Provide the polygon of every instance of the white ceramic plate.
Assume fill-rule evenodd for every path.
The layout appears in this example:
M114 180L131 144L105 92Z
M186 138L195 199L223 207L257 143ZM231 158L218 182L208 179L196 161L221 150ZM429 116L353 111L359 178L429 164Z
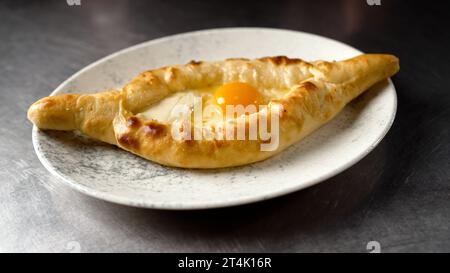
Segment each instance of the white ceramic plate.
M396 110L396 91L391 81L377 85L349 105L332 121L299 143L287 149L279 155L262 162L241 167L216 170L189 170L166 167L147 161L115 147L94 141L70 132L44 132L33 128L33 142L38 157L48 170L70 186L86 194L116 203L140 207L170 209L201 209L230 206L263 200L292 192L318 183L350 167L371 151L385 135L393 122ZM173 64L182 64L192 60L219 60L232 57L242 57L253 58L267 56L283 55L311 60L339 60L355 56L362 53L345 44L312 34L284 30L253 28L230 28L199 31L154 40L125 49L100 60L83 69L61 84L52 94L72 92L94 92L121 86L141 71Z

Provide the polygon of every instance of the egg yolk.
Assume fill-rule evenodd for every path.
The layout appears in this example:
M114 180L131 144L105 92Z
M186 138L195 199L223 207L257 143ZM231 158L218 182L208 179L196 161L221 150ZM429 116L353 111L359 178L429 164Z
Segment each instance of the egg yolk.
M229 105L234 106L238 105L242 105L245 107L249 105L255 105L257 109L262 102L262 97L260 93L256 89L250 85L246 83L240 82L234 82L232 83L224 84L217 89L214 94L214 99L216 103L222 108L223 113L226 113L226 106Z

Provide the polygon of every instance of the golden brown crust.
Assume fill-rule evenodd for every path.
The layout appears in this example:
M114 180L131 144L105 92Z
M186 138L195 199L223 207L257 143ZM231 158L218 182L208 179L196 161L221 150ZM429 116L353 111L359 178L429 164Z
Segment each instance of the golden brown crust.
M301 139L332 118L350 101L377 82L395 74L399 68L398 59L392 55L368 54L340 62L327 62L321 61L308 63L300 59L291 59L284 56L268 57L254 60L242 59L230 59L218 62L201 62L193 61L183 66L172 66L144 72L139 75L119 91L110 91L89 95L69 94L48 97L40 100L31 106L28 113L29 119L41 129L68 130L79 130L90 136L118 146L140 156L165 165L189 168L214 168L241 165L266 159ZM278 149L271 151L261 151L260 145L269 141L261 139L253 140L177 140L172 137L170 125L151 120L145 120L137 115L141 110L173 93L210 86L216 86L233 81L247 82L259 89L274 89L287 90L283 98L270 98L269 107L277 107L280 117L280 136ZM259 120L247 118L246 125Z

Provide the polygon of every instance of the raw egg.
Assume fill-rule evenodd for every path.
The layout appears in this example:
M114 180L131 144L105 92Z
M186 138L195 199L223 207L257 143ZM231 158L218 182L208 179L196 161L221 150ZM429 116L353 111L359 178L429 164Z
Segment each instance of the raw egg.
M257 110L262 101L262 97L260 93L252 86L246 83L240 82L232 82L221 86L215 91L214 96L215 103L219 105L224 113L226 112L226 106L229 105L233 106L242 105L245 107L249 105L255 105Z

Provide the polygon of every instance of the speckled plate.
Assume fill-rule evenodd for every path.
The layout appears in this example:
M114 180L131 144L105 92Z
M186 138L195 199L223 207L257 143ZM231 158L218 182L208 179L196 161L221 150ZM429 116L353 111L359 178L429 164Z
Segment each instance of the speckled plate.
M380 83L351 103L332 121L302 141L274 157L262 162L241 167L215 170L189 170L166 167L150 162L110 145L101 143L71 132L42 131L33 128L33 142L37 155L46 168L68 185L88 195L120 204L149 208L172 209L202 209L238 205L268 199L302 189L320 182L350 167L371 151L385 135L393 122L397 105L395 88L390 80ZM265 56L285 55L310 60L339 60L355 56L361 52L345 44L312 34L284 30L253 28L232 28L200 31L167 37L147 42L117 52L86 67L61 84L52 94L71 92L95 92L120 86L142 71L167 65L185 63L191 60L219 60L231 57L242 57L253 58Z

